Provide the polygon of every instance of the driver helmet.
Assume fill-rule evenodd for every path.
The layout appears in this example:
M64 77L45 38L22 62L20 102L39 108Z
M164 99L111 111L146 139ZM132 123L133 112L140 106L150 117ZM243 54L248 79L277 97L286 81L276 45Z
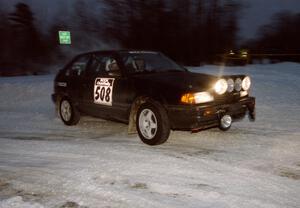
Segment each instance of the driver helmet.
M109 67L111 64L117 63L115 59L110 58L110 60L109 58L106 62L106 67L105 69L108 73L108 71L111 71Z

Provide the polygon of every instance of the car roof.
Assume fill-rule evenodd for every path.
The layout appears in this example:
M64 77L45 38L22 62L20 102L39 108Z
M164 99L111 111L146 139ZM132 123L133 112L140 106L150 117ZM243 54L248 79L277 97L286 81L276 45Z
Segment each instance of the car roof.
M99 53L158 53L157 51L143 50L95 50L97 51L92 51L79 54L79 56L92 54Z

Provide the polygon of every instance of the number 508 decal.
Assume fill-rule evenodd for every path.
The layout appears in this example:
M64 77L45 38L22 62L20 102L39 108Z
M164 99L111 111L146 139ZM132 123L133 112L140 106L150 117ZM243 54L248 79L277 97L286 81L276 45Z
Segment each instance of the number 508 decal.
M94 103L104 105L112 106L112 96L113 92L114 78L96 78L94 88Z

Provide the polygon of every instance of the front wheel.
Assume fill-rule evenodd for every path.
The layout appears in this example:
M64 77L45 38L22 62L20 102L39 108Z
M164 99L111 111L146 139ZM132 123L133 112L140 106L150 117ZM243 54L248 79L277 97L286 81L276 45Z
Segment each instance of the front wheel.
M137 113L136 125L140 139L145 143L149 145L158 145L164 143L168 140L170 132L170 125L168 117L166 111L160 104L153 102L148 102L141 105Z
M69 99L65 98L63 98L60 103L59 109L59 113L61 118L65 125L72 126L70 125L75 125L79 122L80 118L80 115L77 109L76 108Z

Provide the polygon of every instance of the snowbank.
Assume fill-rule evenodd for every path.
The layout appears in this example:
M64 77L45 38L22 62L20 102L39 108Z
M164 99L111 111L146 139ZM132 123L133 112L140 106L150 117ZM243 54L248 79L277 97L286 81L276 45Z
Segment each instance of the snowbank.
M76 127L65 127L54 113L54 106L50 98L54 75L25 77L0 78L0 207L62 207L68 203L78 207L151 207L225 207L275 207L300 207L300 156L299 152L300 146L300 64L284 63L273 65L252 65L244 67L225 67L207 66L189 69L193 71L217 74L249 74L253 80L252 94L257 97L257 122L251 124L246 120L239 123L235 123L230 131L224 133L214 129L194 134L187 132L172 132L170 139L164 146L149 147L141 143L136 135L127 136L127 125L87 117L83 118Z

